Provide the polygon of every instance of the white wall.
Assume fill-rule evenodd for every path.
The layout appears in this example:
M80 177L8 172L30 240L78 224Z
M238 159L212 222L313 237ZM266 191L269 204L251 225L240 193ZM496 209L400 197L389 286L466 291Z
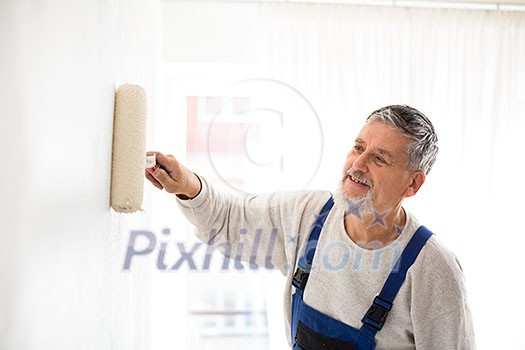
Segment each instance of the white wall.
M0 156L2 163L0 181L0 349L149 349L149 324L147 274L137 268L131 273L121 272L128 227L137 228L148 220L146 214L118 215L110 211L109 202L114 90L120 83L129 82L145 85L151 102L155 95L154 76L157 51L158 0L92 0L80 1L58 0L2 0L0 7Z

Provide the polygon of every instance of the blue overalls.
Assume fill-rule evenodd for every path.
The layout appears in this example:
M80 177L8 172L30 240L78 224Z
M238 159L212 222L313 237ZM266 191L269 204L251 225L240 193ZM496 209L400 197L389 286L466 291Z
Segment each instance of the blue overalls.
M373 350L376 346L374 338L377 332L381 330L391 309L395 298L406 277L407 271L414 262L425 243L433 234L423 226L419 227L399 258L378 296L374 299L372 304L362 319L362 325L360 329L356 329L346 324L332 318L308 306L303 300L303 293L306 286L316 248L317 242L325 221L334 203L331 197L323 208L312 230L303 255L298 262L298 267L294 275L292 283L296 290L292 298L292 325L291 330L293 350L316 350L320 349L335 350Z

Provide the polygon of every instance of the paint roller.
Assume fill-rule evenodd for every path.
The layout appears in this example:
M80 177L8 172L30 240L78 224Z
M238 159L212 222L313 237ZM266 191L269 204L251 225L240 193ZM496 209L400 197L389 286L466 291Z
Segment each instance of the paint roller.
M141 86L130 84L125 84L118 87L115 94L112 159L111 179L110 202L111 208L120 213L131 213L141 210L143 198L145 160L147 99L145 90Z

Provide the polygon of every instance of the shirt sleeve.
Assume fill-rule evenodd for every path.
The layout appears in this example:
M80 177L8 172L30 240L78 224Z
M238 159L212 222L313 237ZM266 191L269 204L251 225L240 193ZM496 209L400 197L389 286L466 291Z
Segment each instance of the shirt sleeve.
M201 192L193 199L189 200L178 199L179 207L188 220L196 227L196 234L199 240L214 247L226 256L239 261L247 262L253 267L272 269L276 268L286 275L295 262L299 247L303 244L308 235L315 218L314 213L319 211L330 195L329 192L317 191L301 191L279 192L261 195L253 195L249 194L237 195L218 191L200 176L202 184Z
M471 313L468 305L466 289L462 270L455 256L438 245L435 240L431 238L424 249L425 253L419 266L425 270L413 275L411 316L413 325L415 345L417 350L435 350L439 349L462 350L474 350L476 347Z

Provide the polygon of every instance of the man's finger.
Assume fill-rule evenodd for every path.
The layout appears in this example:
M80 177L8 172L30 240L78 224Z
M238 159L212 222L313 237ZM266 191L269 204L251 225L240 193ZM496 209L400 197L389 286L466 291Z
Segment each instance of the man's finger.
M145 171L145 175L148 180L156 187L162 190L164 188L161 183L156 180L146 169Z
M158 168L152 172L151 171L147 170L163 187L167 192L172 193L173 193L174 189L175 181L162 167Z
M156 152L156 162L164 169L168 172L172 172L174 169L174 164L178 161L176 161L175 157L165 155L159 152Z

